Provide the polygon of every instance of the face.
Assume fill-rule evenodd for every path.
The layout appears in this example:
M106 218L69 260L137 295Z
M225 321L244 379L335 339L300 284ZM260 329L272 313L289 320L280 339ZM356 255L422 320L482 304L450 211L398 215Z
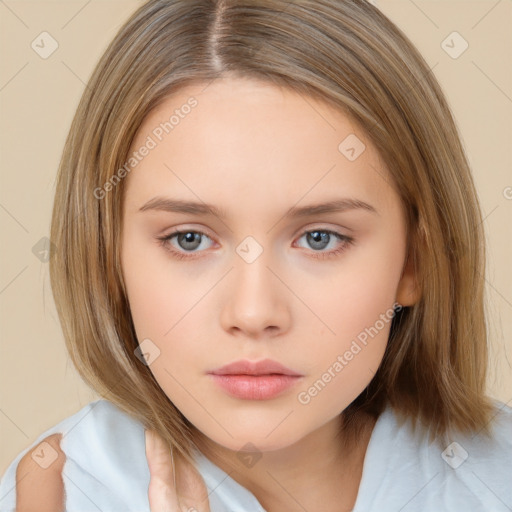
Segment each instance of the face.
M271 85L240 79L221 79L208 85L183 87L148 115L139 131L129 154L138 151L136 163L126 177L122 229L122 269L137 336L152 372L164 392L198 430L227 449L238 450L249 442L263 451L285 448L333 421L366 388L382 360L388 338L394 304L410 305L415 301L413 276L405 265L406 229L404 213L388 172L365 134L341 112L326 104ZM237 360L258 361L271 358L296 373L298 377L214 377L208 373ZM306 208L336 201L341 208ZM198 202L199 208L184 204Z

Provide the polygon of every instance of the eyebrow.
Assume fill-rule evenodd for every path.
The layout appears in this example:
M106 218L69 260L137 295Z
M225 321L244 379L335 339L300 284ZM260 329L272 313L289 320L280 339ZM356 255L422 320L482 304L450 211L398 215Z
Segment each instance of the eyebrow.
M214 216L223 219L227 217L226 211L221 208L206 203L182 200L156 196L144 204L139 210L140 212L149 211L161 211L187 214L201 216ZM369 204L358 199L350 198L342 198L321 203L298 207L294 206L285 213L284 217L297 217L301 218L320 214L340 212L360 209L375 214L380 215L376 208Z

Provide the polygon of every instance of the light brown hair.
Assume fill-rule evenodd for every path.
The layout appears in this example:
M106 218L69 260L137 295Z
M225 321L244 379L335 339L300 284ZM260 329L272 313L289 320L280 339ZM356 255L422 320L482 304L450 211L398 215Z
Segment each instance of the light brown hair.
M164 393L149 370L133 353L138 346L123 280L120 255L124 179L99 200L93 192L111 179L125 163L137 130L147 114L181 86L209 82L220 77L243 77L264 81L318 98L343 111L368 135L390 172L407 214L408 257L412 259L422 293L420 301L395 313L383 361L369 385L342 414L344 431L356 436L369 414L376 418L388 402L403 417L430 427L432 435L446 435L449 429L488 434L493 405L485 393L488 350L484 306L484 237L481 212L467 160L449 106L431 70L406 35L374 6L364 0L151 0L140 7L121 28L95 67L79 104L60 161L50 236L54 245L50 262L51 285L66 343L72 362L88 386L146 425L153 428L188 459L194 444L194 428Z

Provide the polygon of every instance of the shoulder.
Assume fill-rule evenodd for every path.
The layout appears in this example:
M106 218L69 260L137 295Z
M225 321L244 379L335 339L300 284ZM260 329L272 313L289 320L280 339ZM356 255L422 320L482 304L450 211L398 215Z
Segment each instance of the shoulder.
M468 434L456 433L450 433L444 440L436 439L433 443L427 440L428 430L422 429L413 434L408 422L400 423L397 416L389 407L385 412L380 430L381 437L386 437L396 445L406 447L410 453L419 456L427 451L431 456L435 454L441 454L443 460L448 463L451 453L450 445L457 453L457 444L461 449L460 454L465 457L464 450L469 455L463 461L478 462L492 462L498 469L500 463L512 464L512 408L503 402L493 399L494 407L494 413L490 421L490 436L484 435L483 431L472 432ZM507 469L512 468L508 464ZM453 460L452 466L456 464ZM447 453L442 452L448 449Z
M91 508L91 499L112 510L128 510L124 501L126 496L141 509L145 509L147 497L140 491L149 480L149 472L145 457L144 427L141 423L123 411L116 405L106 399L99 399L88 404L74 414L64 419L43 433L29 446L19 453L7 468L0 482L0 511L15 511L17 482L16 478L34 466L38 461L48 463L48 471L44 475L48 478L56 473L61 475L67 502L77 510ZM39 466L41 475L44 468Z
M439 454L442 461L439 481L444 492L452 493L454 502L466 504L471 507L484 510L512 510L512 488L510 484L512 473L512 408L502 402L494 400L495 412L490 425L491 436L487 437L480 432L458 436L454 435Z
M500 401L494 400L495 406L495 413L491 420L491 437L485 436L479 432L464 436L454 440L460 447L464 462L467 460L474 469L485 468L487 473L495 473L497 477L507 474L509 479L512 472L512 408Z
M438 458L440 471L437 477L441 488L444 492L451 493L454 501L487 510L501 510L505 503L508 508L504 510L512 509L512 488L510 484L512 473L512 409L504 403L494 399L495 413L491 419L490 430L490 436L486 436L480 431L462 435L454 435L438 449L434 444L430 446L430 456Z
M495 408L495 415L492 420L492 424L495 431L496 436L502 438L500 437L504 435L507 440L512 443L512 431L509 429L512 425L512 407L498 400L494 400Z
M481 476L482 479L492 479L494 483L505 482L512 473L512 408L504 403L494 399L494 413L490 421L490 436L485 435L483 430L469 433L453 433L447 436L443 441L439 440L432 443L421 443L417 449L428 452L431 462L435 460L451 480L464 479L468 484L468 478Z
M486 436L480 431L458 437L454 435L454 441L459 441L467 447L475 459L487 460L497 462L503 458L512 461L512 408L503 402L493 399L495 408L490 423L490 437Z
M401 423L393 409L387 408L380 417L368 446L357 504L355 511L374 512L401 510L407 504L407 510L442 510L446 512L457 512L462 509L475 510L512 511L512 487L510 483L512 472L512 408L501 402L495 401L495 413L491 421L491 437L486 437L481 431L468 434L450 434L447 439L430 441L425 428L413 432L409 422Z

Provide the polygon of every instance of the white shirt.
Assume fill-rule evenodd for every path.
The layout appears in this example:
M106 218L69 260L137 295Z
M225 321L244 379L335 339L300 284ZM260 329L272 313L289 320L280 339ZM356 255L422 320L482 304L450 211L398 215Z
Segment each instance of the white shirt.
M434 443L429 444L427 439L413 436L408 422L399 427L393 410L389 407L380 415L374 427L366 452L358 496L353 512L462 512L512 512L512 408L496 400L497 413L493 420L494 437L490 443L478 435L456 437L443 451ZM147 493L150 475L145 454L144 426L107 400L99 398L43 433L11 462L0 481L0 512L14 512L16 499L15 474L20 459L46 437L54 433L63 433L61 448L67 457L62 472L66 501L66 512L150 512ZM211 512L265 512L256 497L203 455L197 452L198 469L208 488Z

